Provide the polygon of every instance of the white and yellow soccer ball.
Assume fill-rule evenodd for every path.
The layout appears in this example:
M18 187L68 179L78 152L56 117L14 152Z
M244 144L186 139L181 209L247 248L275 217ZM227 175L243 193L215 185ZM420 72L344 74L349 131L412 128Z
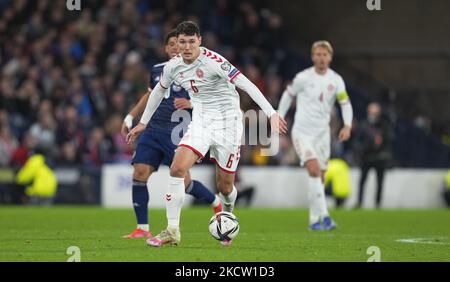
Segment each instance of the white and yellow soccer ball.
M229 212L221 211L223 212L218 213L211 218L209 222L209 229L210 233L216 240L223 241L228 241L234 239L238 235L240 227L237 217L233 214Z

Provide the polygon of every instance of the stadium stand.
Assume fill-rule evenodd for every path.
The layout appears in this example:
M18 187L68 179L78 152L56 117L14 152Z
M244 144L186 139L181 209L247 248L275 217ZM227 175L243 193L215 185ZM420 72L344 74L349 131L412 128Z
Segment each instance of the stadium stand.
M271 103L276 107L283 89L297 71L310 65L309 54L292 47L294 39L284 32L284 24L282 15L271 10L266 1L191 1L189 6L182 1L119 1L115 0L99 1L83 1L82 12L67 11L64 1L52 1L0 0L0 165L4 167L19 167L24 164L29 153L36 147L46 149L51 165L97 168L106 163L129 163L133 151L126 146L120 134L121 121L131 105L144 93L148 79L148 67L165 60L162 45L163 36L182 19L192 19L201 23L204 45L218 51L235 64L261 89ZM400 115L391 105L385 103L386 113L391 118L395 131L395 141L393 147L396 165L410 167L446 167L450 158L450 147L431 130L427 130L426 118L422 120ZM354 107L357 119L363 119L372 89L361 89L359 85L349 82L348 88ZM261 163L266 164L297 165L297 158L289 157L291 142L287 137L281 154ZM253 154L257 148L245 147L242 156L242 164L257 165L262 162ZM374 80L370 75L362 74L343 66L343 61L336 57L336 68L368 80ZM356 162L349 145L336 153L345 156L353 166ZM256 107L247 96L243 95L241 101L243 110ZM387 86L376 84L377 90L390 91ZM292 113L287 120L292 120Z

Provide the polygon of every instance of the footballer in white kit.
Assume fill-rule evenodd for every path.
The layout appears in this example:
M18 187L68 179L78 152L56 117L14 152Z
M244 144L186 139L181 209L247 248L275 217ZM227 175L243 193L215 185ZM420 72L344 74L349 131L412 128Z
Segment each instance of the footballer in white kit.
M353 114L352 107L342 77L329 67L333 54L333 50L330 43L326 41L319 41L313 44L312 53L313 66L297 74L292 82L284 92L279 107L280 116L284 117L290 107L292 100L296 98L296 111L291 134L293 143L302 165L306 166L309 176L308 184L310 205L309 218L311 230L329 230L334 229L336 225L329 215L325 199L323 180L330 154L330 119L332 109L336 100L338 101L342 111L344 126L339 135L340 141L346 141L350 137Z
M168 227L156 236L147 240L147 245L159 247L165 244L178 244L181 237L179 227L181 209L184 199L184 178L191 167L198 161L202 159L209 149L211 158L216 162L216 181L224 211L232 212L238 191L234 186L234 176L239 160L239 152L243 130L242 115L236 86L245 91L260 107L270 119L272 129L277 133L285 133L287 129L286 123L273 108L256 86L224 58L216 53L200 46L201 42L200 31L196 23L189 21L184 21L177 26L178 43L180 54L170 60L165 66L158 84L152 91L140 122L127 136L128 143L132 143L144 129L164 96L166 89L173 83L179 85L188 91L193 107L192 120L186 133L179 143L170 170L169 185L166 196L166 213L168 221ZM232 241L222 241L222 245L230 245Z
M186 147L192 150L202 159L210 149L210 158L217 163L218 167L225 172L235 173L239 159L239 153L243 128L239 96L233 83L236 78L240 75L240 71L219 55L203 47L200 47L200 55L192 64L185 64L180 54L168 63L161 78L160 83L163 88L172 81L189 91L193 107L192 120L186 133L180 141L179 146ZM267 115L273 114L272 110L267 106Z

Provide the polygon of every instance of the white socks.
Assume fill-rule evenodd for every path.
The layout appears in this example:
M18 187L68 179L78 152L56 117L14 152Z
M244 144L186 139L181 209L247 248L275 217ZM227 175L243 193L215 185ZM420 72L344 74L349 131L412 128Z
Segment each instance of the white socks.
M309 211L309 220L310 224L315 223L324 217L329 215L326 204L324 186L322 182L320 177L314 177L308 176L308 194L310 206Z
M138 223L137 228L148 232L149 230L149 224L139 224Z
M219 193L219 196L222 200L223 206L223 210L229 212L233 212L234 206L237 196L237 190L233 184L233 189L231 193L227 195L223 195L222 193Z
M168 190L165 196L166 204L166 213L168 221L168 229L179 229L181 210L185 196L185 191L184 178L176 177L169 176L169 185Z
M220 198L216 195L215 194L215 199L211 205L211 206L215 208L215 207L219 206L220 202L221 202Z

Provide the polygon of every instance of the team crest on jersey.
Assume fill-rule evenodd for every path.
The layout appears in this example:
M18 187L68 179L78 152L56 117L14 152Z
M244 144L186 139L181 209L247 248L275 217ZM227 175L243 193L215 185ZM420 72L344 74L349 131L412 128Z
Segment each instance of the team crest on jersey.
M221 68L225 71L229 71L231 68L231 64L229 62L225 61L222 65L221 63Z
M196 73L197 77L202 78L203 78L204 74L203 70L199 68L196 70Z
M327 89L328 89L329 92L333 92L335 88L333 84L329 84Z

